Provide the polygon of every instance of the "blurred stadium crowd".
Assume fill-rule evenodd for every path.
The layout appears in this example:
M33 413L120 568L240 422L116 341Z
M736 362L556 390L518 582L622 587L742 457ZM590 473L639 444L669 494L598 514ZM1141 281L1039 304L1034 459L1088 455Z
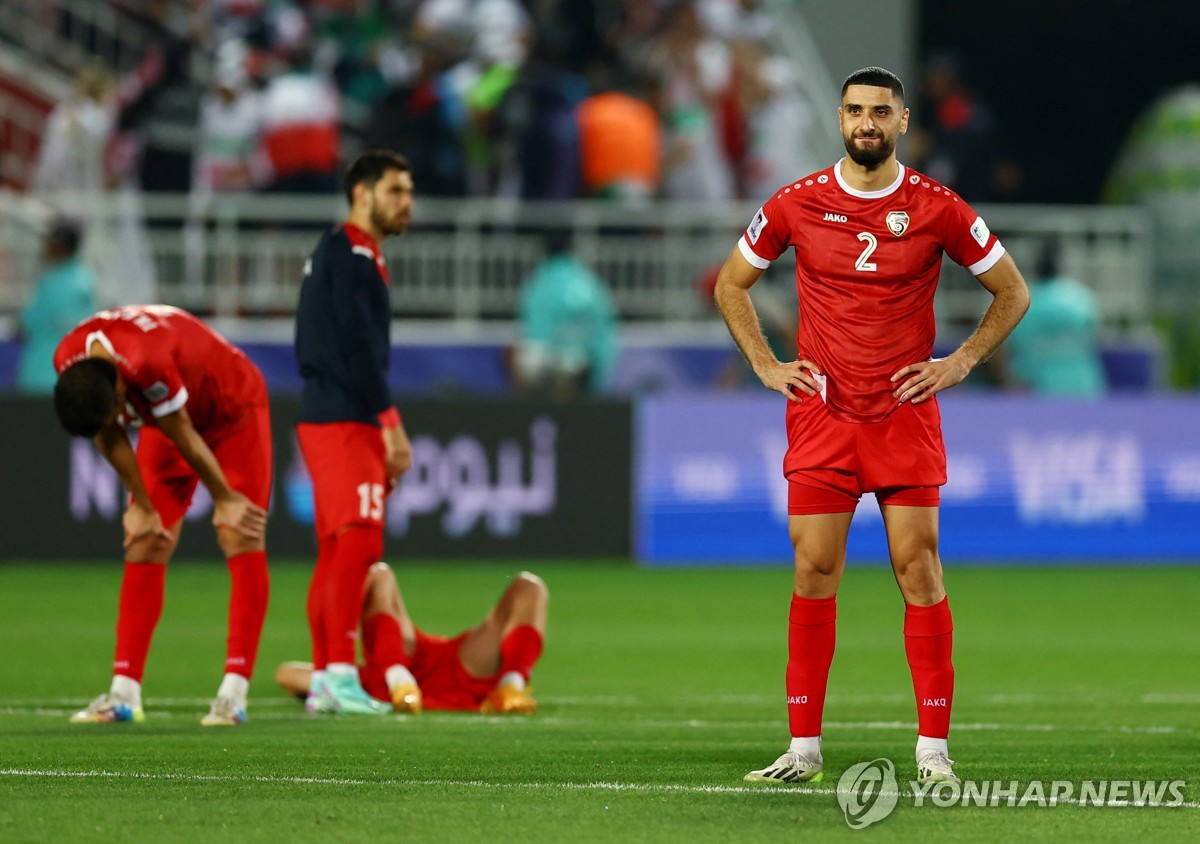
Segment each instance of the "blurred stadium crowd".
M760 0L237 0L181 3L168 0L116 0L113 11L139 24L145 46L133 66L115 69L93 60L78 73L74 94L58 106L47 127L32 187L44 190L96 189L133 179L140 190L207 194L235 191L336 192L340 164L367 147L397 148L411 158L419 191L426 196L499 196L548 200L611 196L698 200L760 197L805 168L817 165L804 141L811 110L789 84L792 65L768 49L769 16ZM64 4L54 24L63 32L87 27Z

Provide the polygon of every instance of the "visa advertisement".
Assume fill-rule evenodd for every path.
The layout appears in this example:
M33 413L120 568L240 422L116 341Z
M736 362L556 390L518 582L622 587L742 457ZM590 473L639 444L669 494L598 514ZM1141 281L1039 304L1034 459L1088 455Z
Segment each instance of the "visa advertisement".
M1200 561L1200 399L1186 397L1121 396L1095 402L1057 401L1028 396L949 393L939 397L948 459L948 484L941 490L941 556L946 562ZM786 446L783 400L766 394L731 396L665 396L648 398L638 406L635 471L638 501L634 543L637 558L649 565L750 563L791 563L792 554L787 532L787 486L780 470ZM882 520L873 495L866 495L858 505L849 536L849 562L884 562L887 556Z

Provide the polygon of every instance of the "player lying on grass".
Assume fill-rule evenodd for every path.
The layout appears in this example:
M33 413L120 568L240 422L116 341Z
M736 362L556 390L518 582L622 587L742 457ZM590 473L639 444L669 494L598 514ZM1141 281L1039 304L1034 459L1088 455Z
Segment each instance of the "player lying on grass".
M407 611L396 577L385 562L372 565L365 583L361 623L364 663L358 668L362 686L376 700L390 703L394 711L414 714L426 710L480 711L486 714L531 714L537 707L526 683L542 651L549 591L542 579L528 572L518 573L480 624L453 637L435 636L416 627ZM338 697L327 693L319 671L315 674L309 662L285 662L276 671L277 682L286 691L303 700L310 712L344 712Z

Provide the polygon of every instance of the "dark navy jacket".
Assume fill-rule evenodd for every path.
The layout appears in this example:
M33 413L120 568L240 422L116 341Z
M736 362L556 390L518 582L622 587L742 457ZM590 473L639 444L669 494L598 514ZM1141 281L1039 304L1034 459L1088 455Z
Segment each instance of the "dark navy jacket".
M304 384L298 421L316 423L354 421L377 424L377 415L392 406L387 383L391 317L390 292L386 267L376 242L362 230L346 222L328 232L320 239L305 268L296 320L295 350Z

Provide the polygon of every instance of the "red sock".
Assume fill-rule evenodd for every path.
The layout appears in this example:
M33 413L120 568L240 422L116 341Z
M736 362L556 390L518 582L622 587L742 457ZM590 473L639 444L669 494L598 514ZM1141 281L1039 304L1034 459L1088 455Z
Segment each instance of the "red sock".
M117 626L117 638L114 665L114 674L124 675L140 683L143 677L145 663L153 634L162 612L165 588L166 563L137 563L126 561L120 593Z
M953 623L947 597L936 605L924 607L906 604L904 627L905 648L912 676L917 706L919 734L926 737L944 739L948 737L954 682L954 670L951 659Z
M326 666L324 611L323 595L326 594L333 565L334 537L326 537L318 540L318 555L307 596L306 609L312 645L312 659L314 670L323 670Z
M252 551L239 554L229 558L227 564L231 577L227 648L225 672L241 675L249 680L252 676L261 633L267 610L269 591L269 576L266 551Z
M836 596L823 599L810 599L793 594L789 620L789 653L785 681L790 732L793 737L811 737L821 735L823 712L829 672L835 648L836 632Z
M532 671L543 650L543 635L537 628L530 625L521 625L512 629L503 639L500 646L500 666L499 673L518 672L527 683Z
M337 535L334 542L332 571L323 596L326 658L328 663L356 663L356 644L363 600L363 586L370 567L379 560L383 549L382 529L375 527L353 527Z
M363 621L363 648L365 660L369 663L381 666L386 669L394 665L409 665L409 656L406 652L401 625L395 617L385 612L380 612L372 615Z

